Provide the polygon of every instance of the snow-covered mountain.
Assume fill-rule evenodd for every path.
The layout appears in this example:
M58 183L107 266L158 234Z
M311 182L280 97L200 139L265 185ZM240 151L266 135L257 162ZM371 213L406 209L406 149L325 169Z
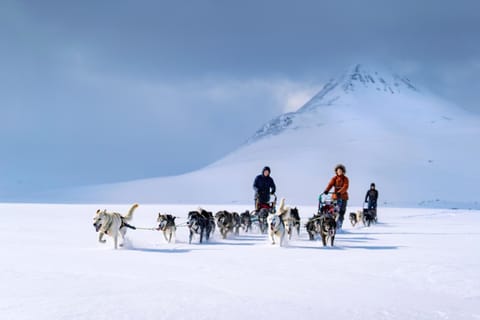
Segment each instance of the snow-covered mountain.
M127 202L134 201L184 203L251 203L253 198L252 181L265 164L270 166L278 188L278 195L286 197L292 203L310 204L315 203L319 192L323 191L337 163L345 163L350 181L350 205L361 205L366 191L371 181L376 183L380 193L380 202L388 205L399 206L459 207L480 208L480 197L476 191L480 176L480 170L476 164L479 155L480 121L478 117L419 88L410 80L391 72L356 65L344 73L328 82L319 93L295 112L283 114L264 125L242 147L204 169L181 176L151 179L71 190L60 196L65 200L78 201L100 201Z
M374 91L377 95L374 99L381 99L384 95L408 93L412 91L418 92L417 88L412 84L408 78L402 77L395 74L385 76L376 72L368 72L365 68L360 65L356 65L339 77L330 80L319 93L318 93L307 103L296 112L283 114L268 123L256 132L256 133L248 142L253 142L263 137L278 134L289 128L297 129L304 126L300 123L303 121L309 123L313 121L320 125L323 123L308 115L313 111L321 107L355 103L349 96L355 96L355 93L363 90ZM301 121L296 121L295 118L300 117L306 114Z

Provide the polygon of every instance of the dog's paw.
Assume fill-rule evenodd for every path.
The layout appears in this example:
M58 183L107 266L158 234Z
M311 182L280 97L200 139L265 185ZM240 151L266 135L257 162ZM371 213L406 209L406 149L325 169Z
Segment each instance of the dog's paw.
M103 240L99 240L100 243L106 243L106 240L102 239Z

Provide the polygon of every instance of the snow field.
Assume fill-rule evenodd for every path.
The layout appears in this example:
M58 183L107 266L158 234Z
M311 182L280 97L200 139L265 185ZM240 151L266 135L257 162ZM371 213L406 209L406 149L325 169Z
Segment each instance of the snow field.
M177 244L167 244L159 231L129 230L127 247L115 251L109 237L106 244L99 244L92 225L95 209L106 208L110 211L127 212L129 205L66 205L2 204L3 221L0 234L1 249L0 278L3 288L0 292L0 319L223 319L317 317L328 319L480 319L478 304L480 300L480 258L477 247L480 237L480 212L463 210L379 208L379 223L369 228L361 227L352 228L346 220L344 233L338 234L333 248L323 248L320 241L309 241L303 225L315 211L314 207L299 206L302 223L301 234L282 248L270 245L266 235L255 233L220 239L218 229L210 242L198 245L198 237L189 246L187 227L178 227ZM155 227L157 212L177 214L177 223L183 223L188 212L197 206L173 205L140 205L131 223L138 227ZM221 209L242 212L250 206L232 205L204 205L205 209L215 212Z

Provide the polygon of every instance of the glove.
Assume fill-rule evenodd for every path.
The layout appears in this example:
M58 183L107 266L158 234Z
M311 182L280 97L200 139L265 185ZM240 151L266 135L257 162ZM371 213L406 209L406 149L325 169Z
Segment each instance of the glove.
M323 194L326 195L328 194L328 191L324 191Z

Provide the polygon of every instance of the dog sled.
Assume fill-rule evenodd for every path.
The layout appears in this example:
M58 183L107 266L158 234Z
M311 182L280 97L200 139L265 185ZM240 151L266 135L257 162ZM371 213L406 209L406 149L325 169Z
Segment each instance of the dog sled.
M333 193L323 194L322 192L319 197L318 211L318 215L331 215L337 218L339 212L339 208L336 201L332 197Z
M252 225L259 229L262 234L266 234L268 226L267 220L268 214L276 212L276 206L277 198L276 194L273 194L273 201L266 203L259 203L257 198L254 206L256 206L255 210L251 212L251 219Z
M332 199L332 194L321 194L319 197L318 211L309 219L305 226L307 232L309 236L309 240L314 241L318 236L321 238L323 246L328 246L326 245L334 246L334 241L336 233L339 208L335 200Z

